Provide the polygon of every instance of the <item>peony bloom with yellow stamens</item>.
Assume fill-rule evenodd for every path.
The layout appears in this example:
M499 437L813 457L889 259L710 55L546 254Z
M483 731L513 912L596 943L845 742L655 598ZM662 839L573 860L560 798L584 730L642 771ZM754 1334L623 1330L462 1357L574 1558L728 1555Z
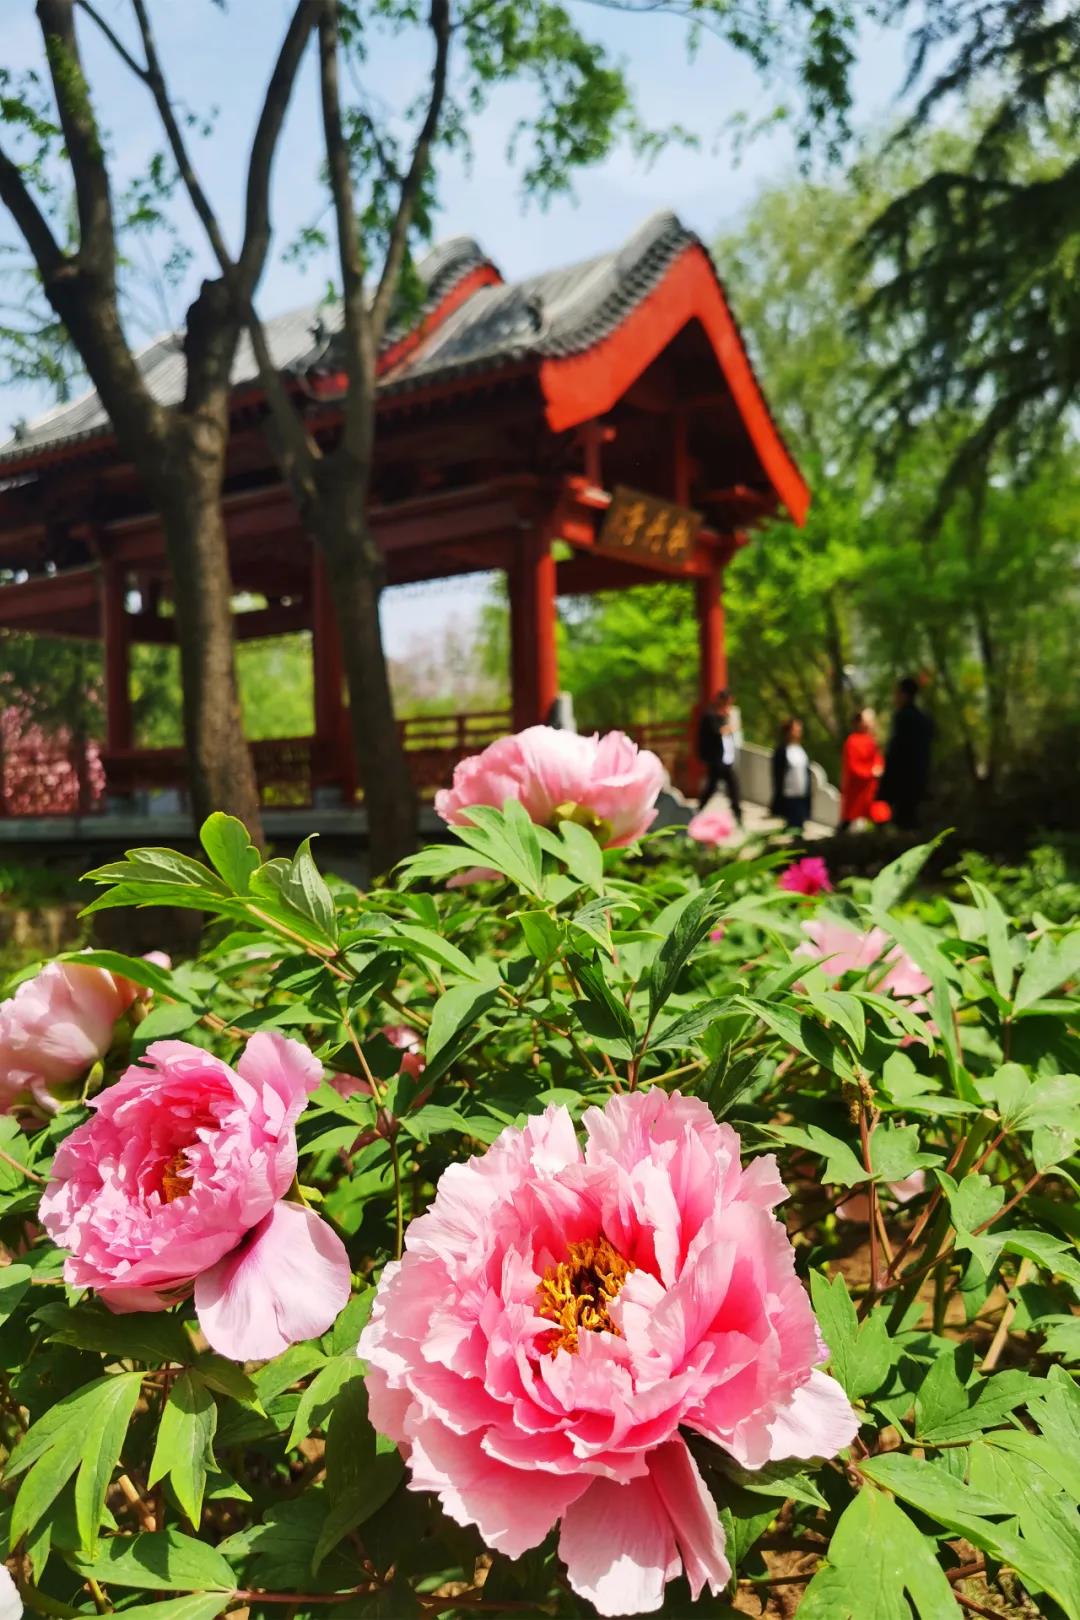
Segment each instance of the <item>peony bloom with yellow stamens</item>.
M695 1431L751 1469L784 1457L830 1456L853 1439L858 1420L838 1384L815 1367L826 1355L785 1229L771 1210L786 1195L771 1155L742 1166L736 1132L714 1120L703 1101L655 1091L616 1096L586 1113L583 1151L567 1109L556 1107L501 1136L486 1154L446 1169L430 1210L409 1227L403 1261L386 1266L359 1352L367 1361L371 1418L408 1456L412 1489L434 1491L456 1522L476 1525L487 1544L515 1558L541 1542L557 1522L570 1585L605 1615L632 1614L661 1608L666 1582L685 1572L692 1593L722 1590L730 1576L717 1510L683 1436Z

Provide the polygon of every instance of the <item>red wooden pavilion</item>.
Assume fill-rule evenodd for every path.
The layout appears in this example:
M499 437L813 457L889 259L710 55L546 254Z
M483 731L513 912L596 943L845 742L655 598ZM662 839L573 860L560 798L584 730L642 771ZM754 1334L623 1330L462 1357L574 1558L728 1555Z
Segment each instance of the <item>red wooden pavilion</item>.
M422 787L444 780L454 760L505 729L544 720L557 693L556 597L678 577L694 585L697 605L702 698L725 682L722 573L755 522L781 509L801 523L810 495L770 413L708 251L670 212L651 217L617 252L509 285L473 240L458 237L434 249L420 266L425 298L417 318L391 332L380 357L376 470L371 516L392 585L499 568L509 577L513 714L405 723L406 742ZM0 629L103 639L105 652L104 790L82 774L82 806L184 782L180 752L135 748L127 672L131 644L173 639L163 537L95 393L49 412L0 452ZM264 796L293 803L356 797L337 639L324 573L277 473L264 430L265 408L246 344L237 357L225 504L234 587L266 604L235 615L238 638L313 632L315 735L255 745ZM314 431L331 439L341 421L333 323L314 306L269 323L271 349ZM139 362L155 396L173 402L183 387L182 335L152 343ZM41 811L75 809L59 789Z

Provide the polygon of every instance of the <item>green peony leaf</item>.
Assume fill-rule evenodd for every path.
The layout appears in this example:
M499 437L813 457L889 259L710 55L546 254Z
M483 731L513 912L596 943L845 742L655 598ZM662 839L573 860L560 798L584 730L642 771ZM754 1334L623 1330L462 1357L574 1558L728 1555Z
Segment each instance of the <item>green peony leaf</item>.
M891 1498L866 1486L845 1510L829 1544L826 1566L814 1575L799 1606L799 1620L911 1620L912 1607L920 1620L956 1620L957 1610L950 1585L937 1562L935 1548Z
M148 1480L151 1486L168 1476L182 1508L196 1530L200 1524L207 1477L218 1468L212 1447L217 1425L217 1405L205 1381L196 1371L185 1371L174 1383L160 1420Z

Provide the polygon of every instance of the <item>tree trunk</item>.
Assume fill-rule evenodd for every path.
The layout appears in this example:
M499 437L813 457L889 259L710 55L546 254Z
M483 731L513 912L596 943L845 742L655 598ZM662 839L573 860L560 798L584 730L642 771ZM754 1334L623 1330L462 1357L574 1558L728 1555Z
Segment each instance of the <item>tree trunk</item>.
M996 644L985 603L976 599L973 611L977 642L983 667L984 695L987 729L987 741L985 775L988 786L992 791L999 768L1008 748L1008 688L999 666Z
M235 666L227 540L221 501L226 433L204 419L189 418L175 426L166 462L152 477L142 470L161 516L171 571L181 669L184 738L188 759L191 806L197 827L214 810L224 810L244 822L254 843L263 845L259 796L250 750L245 739Z
M315 537L324 550L339 630L350 701L350 717L357 769L367 813L372 872L383 872L417 847L417 800L396 723L379 622L379 601L383 584L383 563L356 492L343 489L324 493L318 505Z
M127 348L112 288L90 278L69 280L62 273L44 286L51 303L71 335L108 412L121 449L130 458L162 522L172 581L181 669L184 736L188 759L190 801L197 829L213 810L223 810L244 821L255 844L262 846L261 812L253 765L243 729L234 661L228 550L221 502L229 428L229 373L239 328L221 282L206 281L188 312L186 341L187 393L183 408L168 411L149 400Z

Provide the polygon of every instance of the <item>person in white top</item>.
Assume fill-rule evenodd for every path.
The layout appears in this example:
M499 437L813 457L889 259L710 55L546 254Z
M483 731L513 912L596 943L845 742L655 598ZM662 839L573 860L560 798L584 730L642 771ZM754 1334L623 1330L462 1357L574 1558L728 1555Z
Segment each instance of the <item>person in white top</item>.
M773 814L783 819L786 829L801 831L809 815L811 791L811 777L809 757L802 743L803 729L801 720L793 717L784 722L778 744L772 756L772 776L773 796L770 808Z

